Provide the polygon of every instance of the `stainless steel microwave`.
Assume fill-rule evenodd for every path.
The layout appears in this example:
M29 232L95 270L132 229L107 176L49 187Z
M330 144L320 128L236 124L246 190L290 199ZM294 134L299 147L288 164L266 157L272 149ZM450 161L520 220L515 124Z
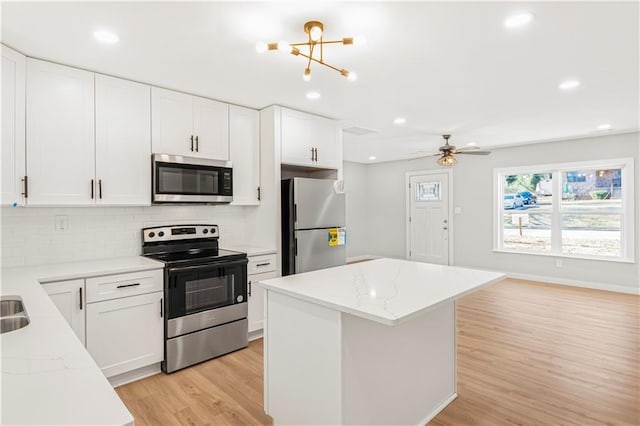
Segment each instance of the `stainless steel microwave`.
M153 204L176 203L198 203L202 204L217 203L228 203L233 201L233 175L230 161L215 160L164 154L153 154L152 159L152 200Z

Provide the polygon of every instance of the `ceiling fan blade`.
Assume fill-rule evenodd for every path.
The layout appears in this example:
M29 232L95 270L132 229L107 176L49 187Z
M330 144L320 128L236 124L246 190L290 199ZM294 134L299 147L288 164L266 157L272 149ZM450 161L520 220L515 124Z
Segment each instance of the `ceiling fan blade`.
M473 151L478 150L481 148L477 146L465 146L458 149L457 148L457 152L469 151Z
M455 153L457 154L474 155L487 155L491 154L491 151L459 151Z

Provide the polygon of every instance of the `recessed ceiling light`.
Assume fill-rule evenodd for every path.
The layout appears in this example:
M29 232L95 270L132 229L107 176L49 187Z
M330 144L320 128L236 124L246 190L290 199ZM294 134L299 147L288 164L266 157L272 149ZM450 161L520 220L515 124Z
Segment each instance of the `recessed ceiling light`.
M600 130L610 130L612 128L611 124L607 124L609 123L605 124L601 124L597 126L597 129Z
M558 87L559 89L564 90L571 90L576 88L580 86L581 85L580 81L573 79L569 79L571 80L566 80L560 83Z
M119 37L114 33L109 31L103 30L98 30L93 33L95 39L100 42L106 44L114 44L118 42L119 41Z
M371 156L367 158L372 161L375 160L376 160L377 157L375 156Z
M316 100L320 98L321 96L319 92L313 91L311 91L306 93L306 98L310 100Z
M406 123L406 118L402 117L397 117L399 118L394 119L394 124L399 125L407 124Z
M524 26L530 23L533 19L533 14L529 12L524 12L509 16L504 22L505 27L510 28L515 28Z
M466 144L468 145L466 146L477 146L477 142L470 142Z

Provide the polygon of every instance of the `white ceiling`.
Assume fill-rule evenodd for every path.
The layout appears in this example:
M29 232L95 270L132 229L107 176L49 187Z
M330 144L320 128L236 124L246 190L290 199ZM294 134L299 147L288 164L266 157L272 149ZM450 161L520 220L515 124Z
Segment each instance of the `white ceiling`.
M279 104L342 120L346 127L355 126L374 129L378 132L364 137L345 134L345 160L367 162L370 155L379 161L415 157L417 151L434 151L441 143L438 133L453 132L452 142L459 146L472 141L484 147L541 141L597 134L596 126L609 122L616 133L639 129L639 40L638 3L578 2L376 2L297 2L286 3L266 2L190 2L172 3L140 2L2 3L2 41L25 54L256 108ZM326 38L365 34L366 46L332 46L325 49L326 62L358 72L358 81L350 82L333 71L313 65L313 79L308 84L301 79L304 59L274 52L259 54L254 50L256 41L286 40L293 43L305 39L302 27L306 20L323 20ZM508 15L524 10L536 15L528 27L508 30L502 23ZM110 29L119 35L121 41L113 46L99 45L91 35L97 29ZM583 86L568 93L558 90L558 83L567 78L578 78ZM320 91L322 98L311 102L304 97L308 90ZM394 117L407 117L405 126L394 126Z

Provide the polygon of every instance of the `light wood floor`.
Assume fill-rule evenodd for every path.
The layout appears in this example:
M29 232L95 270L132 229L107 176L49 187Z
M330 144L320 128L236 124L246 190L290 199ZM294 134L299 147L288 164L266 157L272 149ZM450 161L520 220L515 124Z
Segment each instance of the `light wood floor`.
M464 298L457 304L458 398L432 421L430 425L640 425L639 356L640 298L636 296L512 280L505 281ZM272 424L272 419L263 413L262 340L250 343L249 348L170 375L161 374L118 388L117 392L135 417L136 425Z

